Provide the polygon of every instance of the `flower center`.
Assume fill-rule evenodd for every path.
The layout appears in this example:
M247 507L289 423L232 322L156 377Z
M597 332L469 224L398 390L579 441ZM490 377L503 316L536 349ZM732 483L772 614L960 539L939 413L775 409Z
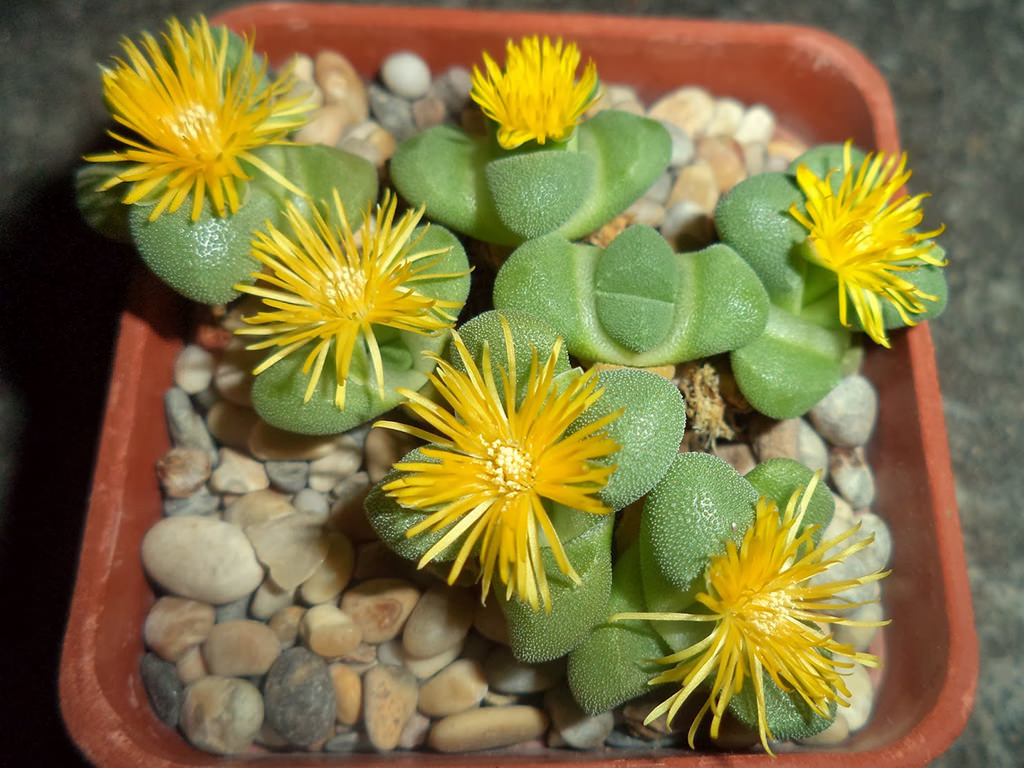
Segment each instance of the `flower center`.
M497 440L487 445L486 456L489 460L486 470L489 478L501 491L510 494L522 493L530 490L534 483L534 471L532 463L528 455L513 443L508 443Z
M331 268L329 277L323 288L323 296L331 308L339 314L351 319L362 319L368 311L365 300L365 291L367 284L367 278L364 271L345 265L336 265Z
M216 115L204 105L197 103L193 103L175 113L169 120L172 129L184 143L191 145L200 155L204 149L219 154L222 148L212 146L212 133L211 128L215 127L217 120Z
M739 611L746 622L764 636L774 636L781 630L786 619L795 608L795 604L789 593L784 590L756 591Z

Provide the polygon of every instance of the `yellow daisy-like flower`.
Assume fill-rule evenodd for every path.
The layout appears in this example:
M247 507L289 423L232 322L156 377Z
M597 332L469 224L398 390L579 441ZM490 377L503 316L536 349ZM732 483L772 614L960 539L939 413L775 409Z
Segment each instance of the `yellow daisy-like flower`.
M513 149L531 140L543 145L547 140L562 141L570 135L586 110L598 97L598 80L594 61L589 61L579 82L574 78L581 58L575 42L563 47L561 38L552 43L546 35L542 41L536 36L524 37L518 46L510 39L506 45L506 64L504 72L485 51L483 55L486 74L474 66L471 96L481 107L485 115L499 125L497 140L505 149Z
M695 691L710 680L710 693L689 730L690 746L707 711L712 711L711 736L717 737L721 720L732 697L750 680L754 686L759 734L766 751L771 752L768 742L772 735L766 721L764 672L783 690L797 693L816 713L829 718L831 704L848 705L849 692L841 672L856 663L877 667L878 658L836 641L821 625L877 626L888 622L859 622L834 615L845 590L883 578L888 572L876 572L859 578L816 584L809 581L870 544L874 537L844 545L856 528L815 546L812 540L816 525L799 532L818 479L817 473L807 487L794 493L781 516L775 503L762 497L757 503L754 521L739 546L728 540L725 553L712 558L705 575L707 589L695 598L708 613L627 613L615 615L611 620L632 619L714 622L710 635L689 647L655 661L673 667L652 679L649 684L678 683L681 688L651 711L647 723L667 712L670 721ZM861 604L845 602L845 608Z
M425 335L438 333L452 326L456 317L445 310L461 309L461 303L419 294L414 285L420 281L459 277L466 273L446 274L428 271L449 249L415 250L420 238L411 238L424 210L408 211L395 223L396 199L388 191L376 209L375 225L368 209L361 228L354 234L336 189L334 193L335 221L316 209L311 222L290 202L284 212L293 235L289 237L268 223L268 233L257 233L253 243L253 254L266 269L254 275L260 282L255 285L236 285L236 290L257 296L271 309L243 319L256 327L239 329L236 333L270 337L247 347L251 349L280 348L253 371L258 375L286 356L312 342L301 371L310 376L304 398L310 400L333 347L336 381L335 404L344 409L346 382L354 353L368 354L379 392L384 392L383 365L373 326L383 326Z
M461 544L449 574L449 583L454 583L472 552L477 551L482 575L482 598L487 596L496 569L509 597L514 593L536 611L541 603L551 611L548 581L542 561L541 545L547 542L562 573L579 583L579 577L568 559L542 501L547 499L590 514L607 514L610 510L595 496L615 468L591 463L616 451L619 446L602 431L619 415L607 415L566 436L567 427L600 397L594 370L575 379L559 393L553 380L561 342L541 367L534 352L524 399L517 407L516 365L510 329L503 323L509 370L501 369L501 389L495 381L489 349L485 348L480 369L456 332L451 334L465 371L435 356L438 371L429 378L451 410L415 392L402 390L409 408L437 433L395 422L377 422L381 426L412 434L434 444L420 450L438 463L408 461L394 466L405 475L384 485L383 489L402 505L429 513L406 532L409 537L428 531L445 533L420 559L420 568L461 539Z
M268 85L264 81L266 63L255 59L252 40L246 40L237 62L230 62L228 29L220 29L216 37L202 15L186 29L177 19L171 19L161 41L144 32L141 47L126 38L122 44L127 60L115 59L116 67L102 69L104 93L115 121L138 135L135 139L112 131L110 135L129 148L85 158L97 162L126 162L132 165L111 178L101 190L125 183L132 185L123 202L131 205L156 192L160 196L149 219L177 210L191 194L191 220L198 220L207 192L218 215L237 211L240 204L239 184L251 178L243 163L255 167L298 195L303 193L252 152L256 148L283 141L287 134L304 123L310 105L302 98L284 98L293 84L292 76L284 75Z
M789 209L790 214L809 231L810 257L814 262L834 272L838 278L840 321L847 326L847 299L852 303L864 329L875 342L886 347L890 346L883 323L882 298L891 302L907 325L915 325L910 315L926 311L922 300L936 301L938 297L925 292L898 274L912 271L924 264L945 266L946 260L934 255L931 239L944 231L944 226L922 233L911 231L923 220L919 204L927 195L908 196L898 194L912 174L906 167L906 155L869 154L857 169L851 163L851 143L845 143L843 166L820 178L804 165L797 167L797 182L806 197L806 214L794 204ZM833 192L831 177L833 173L842 173L842 180L838 192Z

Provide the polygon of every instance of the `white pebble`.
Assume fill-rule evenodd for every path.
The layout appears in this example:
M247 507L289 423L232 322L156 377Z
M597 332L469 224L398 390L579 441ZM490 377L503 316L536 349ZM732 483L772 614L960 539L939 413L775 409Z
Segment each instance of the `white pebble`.
M429 66L420 56L412 52L404 51L390 54L384 61L381 68L381 78L386 87L393 93L408 99L416 99L426 95L430 87L431 77Z
M771 139L775 129L775 117L769 109L762 105L754 105L747 110L733 135L734 139L740 143L747 143L758 142L766 145Z
M862 446L867 442L873 430L878 414L878 397L874 387L869 380L857 373L843 378L829 394L813 407L809 413L810 420L819 433L832 445L847 448Z
M195 394L208 388L212 381L215 364L213 355L204 348L194 345L187 345L181 350L174 363L173 375L175 384L189 394Z

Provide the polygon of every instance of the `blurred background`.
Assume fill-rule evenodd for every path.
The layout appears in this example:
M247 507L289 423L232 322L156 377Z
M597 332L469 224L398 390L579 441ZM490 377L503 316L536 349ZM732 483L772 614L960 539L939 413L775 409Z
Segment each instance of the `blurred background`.
M116 328L134 255L88 232L74 209L70 175L82 154L102 146L106 120L97 65L119 52L119 37L160 28L167 16L209 15L241 3L218 0L6 0L0 12L0 448L0 607L7 616L0 655L0 766L85 766L65 733L57 706L57 670ZM1024 158L1024 4L1016 0L842 0L828 4L805 0L464 0L460 2L406 2L410 5L569 11L793 22L822 27L861 49L889 81L897 109L901 138L913 169L912 192L931 192L925 225L944 223L951 302L945 315L932 324L981 648L981 670L975 714L939 766L1015 766L1024 761L1024 663L1017 662L1024 630L1024 511L1024 347L1019 326L1024 285L1024 253L1010 229L1024 220L1024 187L1018 165Z

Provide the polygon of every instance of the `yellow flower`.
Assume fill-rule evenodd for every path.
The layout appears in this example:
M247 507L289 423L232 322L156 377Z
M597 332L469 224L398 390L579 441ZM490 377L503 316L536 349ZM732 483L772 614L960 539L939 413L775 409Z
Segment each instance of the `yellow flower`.
M291 238L268 223L268 233L256 233L252 253L267 269L253 275L266 285L236 285L235 289L259 297L270 310L245 318L246 322L259 327L238 329L237 333L270 337L249 346L249 350L280 347L253 371L257 375L310 342L315 342L301 369L309 378L304 401L311 399L333 346L336 378L335 405L344 409L346 381L354 353L369 354L379 392L384 393L382 356L373 329L378 325L425 335L438 333L452 326L455 318L444 310L460 308L462 303L439 299L418 293L415 282L462 276L426 271L445 255L449 249L414 251L419 239L410 240L424 210L408 211L395 223L396 198L388 192L376 210L376 226L372 223L369 209L357 236L353 232L336 189L334 193L335 222L316 209L311 222L290 202L284 212L293 234Z
M829 718L831 704L848 705L849 692L841 670L851 668L854 662L877 667L877 658L836 641L821 625L873 626L877 623L855 621L834 615L843 591L884 577L887 572L877 572L857 578L813 584L809 581L873 542L873 536L851 544L842 544L858 530L854 528L815 546L812 540L816 525L799 531L818 480L817 473L807 487L794 493L781 516L775 503L762 497L757 503L754 522L745 534L739 547L729 539L725 553L711 559L705 575L706 590L696 597L708 613L627 613L615 615L611 620L634 619L714 622L710 635L692 646L655 661L673 667L652 679L649 684L678 683L681 688L650 712L647 723L667 712L670 721L685 701L709 679L712 687L689 732L691 747L699 724L709 710L713 713L711 736L716 737L730 699L741 690L749 677L754 686L759 735L766 750L771 753L765 703L764 672L784 691L797 693L816 713ZM861 605L847 602L845 608Z
M835 273L838 279L840 321L847 326L847 297L851 301L864 329L874 341L886 347L890 346L883 324L882 299L890 301L907 325L916 324L909 315L926 311L921 299L934 301L938 298L925 292L898 274L915 270L923 264L945 266L945 260L932 254L934 244L929 240L941 233L945 227L922 233L912 231L922 220L920 204L924 194L911 197L899 193L912 174L906 167L906 155L869 154L857 170L851 163L851 144L845 143L843 166L820 178L804 165L798 167L796 176L798 184L806 196L806 215L794 203L788 211L809 232L810 260ZM831 179L832 173L842 173L842 179L838 193L833 192Z
M131 205L156 192L160 196L149 218L153 221L165 211L174 212L192 195L191 220L197 220L208 192L218 215L237 211L241 202L238 183L251 178L243 163L248 163L297 194L303 193L252 152L255 148L282 142L288 133L303 124L309 105L301 98L283 99L293 84L289 74L268 85L264 82L265 62L256 63L252 41L247 40L237 62L232 64L227 28L215 35L202 15L186 30L177 19L171 19L161 41L144 32L141 48L126 38L122 44L127 60L115 59L116 67L102 69L104 92L115 120L138 136L133 138L110 131L110 135L129 148L85 158L94 162L130 162L130 167L111 178L101 190L125 183L132 185L123 202Z
M593 370L577 378L558 393L554 380L560 340L542 367L534 350L525 396L518 407L515 356L509 327L503 323L509 371L501 370L501 393L495 380L489 349L485 347L481 371L457 333L451 333L465 372L435 356L438 367L431 381L451 410L415 392L403 390L409 409L438 432L433 433L408 425L384 421L376 424L411 434L435 444L420 451L438 463L409 461L394 466L405 475L384 485L384 490L405 507L428 511L426 518L406 531L409 537L428 531L446 531L418 562L421 568L450 546L462 540L448 579L453 584L470 555L477 550L482 574L482 599L486 599L496 569L509 597L514 593L536 611L541 601L550 612L550 593L541 553L541 545L547 542L561 571L579 584L579 578L567 557L541 499L547 499L590 514L607 514L610 510L594 495L604 486L614 467L593 465L591 461L613 454L619 446L602 431L619 413L600 418L568 436L565 432L572 422L601 397Z
M546 35L541 42L537 36L524 37L518 46L510 40L506 43L506 65L504 73L487 53L483 53L486 75L474 66L471 96L481 107L485 115L499 125L498 141L505 149L513 149L531 140L543 145L547 140L562 141L571 134L582 115L598 96L598 82L595 63L589 61L579 82L574 79L581 55L576 44L572 43L564 47L561 38L552 43Z

